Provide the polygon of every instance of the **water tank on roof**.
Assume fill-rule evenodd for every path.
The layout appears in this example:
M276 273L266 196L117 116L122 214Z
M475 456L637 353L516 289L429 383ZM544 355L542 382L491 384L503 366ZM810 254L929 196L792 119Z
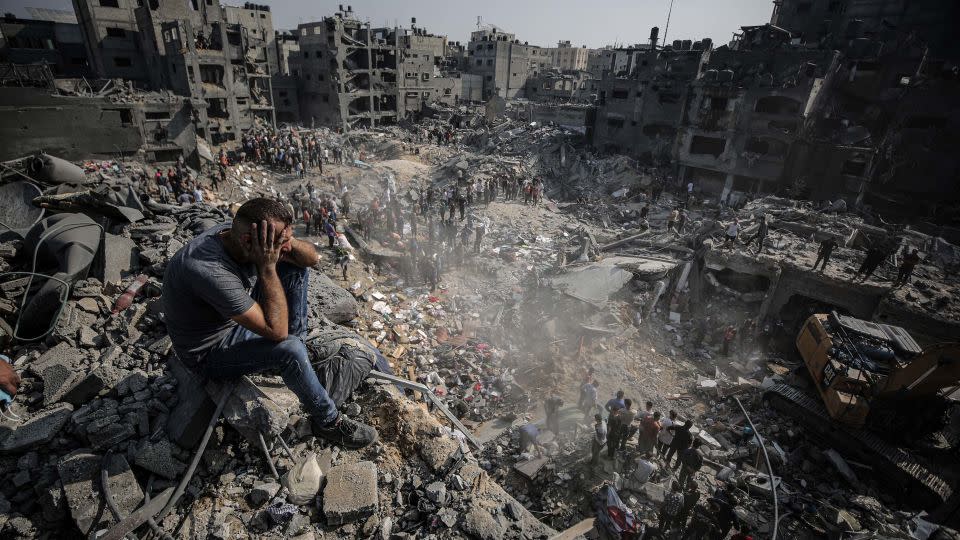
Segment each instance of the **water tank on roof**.
M734 70L727 69L719 71L718 76L718 80L723 83L728 82L732 82L734 77Z
M682 41L680 40L674 40L673 43L673 48L676 50L681 50L682 46Z
M691 50L692 44L692 40L683 40L682 43L682 50Z
M705 71L703 78L707 81L716 81L718 78L718 70L714 69L710 69Z
M702 40L703 50L710 50L712 47L712 39L710 38L705 38Z
M694 41L692 45L692 50L696 51L700 51L703 50L703 45L702 41Z

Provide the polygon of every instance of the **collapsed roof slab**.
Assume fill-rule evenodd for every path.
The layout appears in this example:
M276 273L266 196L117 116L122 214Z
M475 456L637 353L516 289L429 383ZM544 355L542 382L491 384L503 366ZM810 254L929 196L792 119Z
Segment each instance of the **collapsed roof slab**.
M677 267L677 263L661 259L616 256L603 259L599 261L579 266L570 267L567 271L552 278L549 283L555 290L598 307L604 306L611 296L618 292L635 277L648 281L654 281L663 277L671 270Z

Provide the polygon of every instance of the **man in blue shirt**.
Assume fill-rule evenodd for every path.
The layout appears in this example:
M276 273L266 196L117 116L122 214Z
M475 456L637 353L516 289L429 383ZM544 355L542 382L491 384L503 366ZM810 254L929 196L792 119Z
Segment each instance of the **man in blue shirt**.
M616 396L607 401L604 407L608 413L612 413L619 409L624 408L625 404L624 397L624 390L619 390L616 394Z

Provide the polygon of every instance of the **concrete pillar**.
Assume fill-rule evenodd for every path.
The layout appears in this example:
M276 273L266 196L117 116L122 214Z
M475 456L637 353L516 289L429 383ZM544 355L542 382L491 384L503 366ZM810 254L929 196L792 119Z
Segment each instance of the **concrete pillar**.
M728 173L726 177L724 185L722 191L720 195L720 200L724 201L733 188L734 180L734 176L732 173Z

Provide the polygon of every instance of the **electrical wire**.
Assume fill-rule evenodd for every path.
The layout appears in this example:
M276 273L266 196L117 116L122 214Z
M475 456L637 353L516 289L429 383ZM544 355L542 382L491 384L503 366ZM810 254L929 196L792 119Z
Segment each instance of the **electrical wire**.
M204 434L187 470L170 499L165 506L157 515L154 519L159 522L171 511L185 491L187 485L192 478L199 463L201 457L209 441L215 426L221 415L227 399L232 394L234 387L232 383L228 383L222 388L215 412L213 414Z
M31 262L31 270L27 272L7 272L0 275L0 277L13 274L30 276L23 295L19 309L21 316L26 305L29 292L34 277L40 276L60 282L65 287L60 296L60 304L47 331L37 337L27 338L19 337L20 318L18 317L13 336L17 340L23 342L31 342L43 339L54 331L57 321L65 308L70 291L71 284L61 279L36 272L39 250L44 241L55 234L81 228L94 226L100 229L101 239L105 234L105 230L99 223L64 223L53 227L42 235L35 246Z
M777 493L778 487L774 480L772 468L769 458L762 436L755 426L746 410L740 401L736 396L731 396L740 408L758 441L764 457L770 481L774 510L773 528L771 540L776 540L778 535L778 527L780 518L779 514L778 497Z

